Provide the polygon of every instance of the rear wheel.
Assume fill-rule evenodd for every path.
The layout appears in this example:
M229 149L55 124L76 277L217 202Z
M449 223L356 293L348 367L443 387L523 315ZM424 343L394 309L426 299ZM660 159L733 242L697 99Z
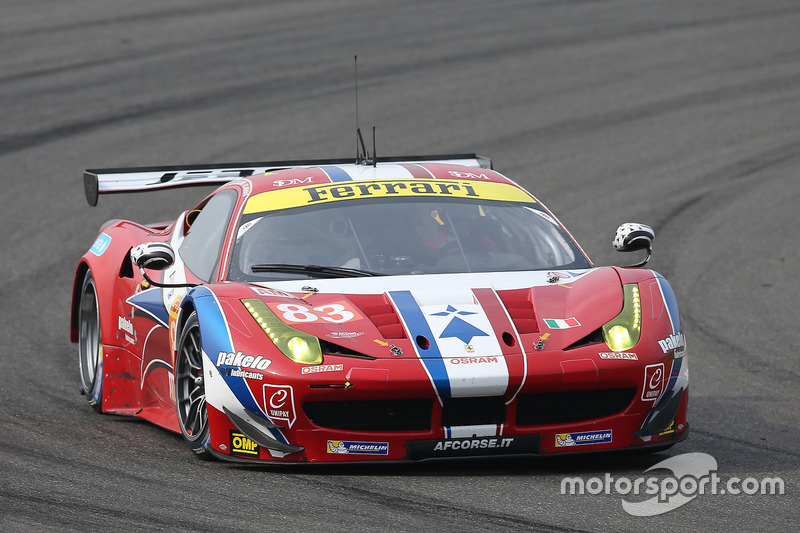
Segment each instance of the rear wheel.
M206 403L199 322L195 311L189 317L181 333L176 356L175 371L176 402L179 425L185 441L197 457L204 460L213 459L213 455L206 448L209 433L208 418Z
M102 413L103 351L97 292L91 271L87 271L82 287L78 312L79 338L78 345L81 380L81 393L86 396L95 411Z

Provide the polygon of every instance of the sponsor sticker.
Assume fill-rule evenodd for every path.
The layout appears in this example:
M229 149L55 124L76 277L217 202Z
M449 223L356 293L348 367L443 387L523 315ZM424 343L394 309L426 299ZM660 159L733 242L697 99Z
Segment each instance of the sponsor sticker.
M327 440L327 452L333 454L348 454L371 455L388 455L389 445L387 442L373 442L351 441L339 441Z
M437 442L434 447L434 451L453 450L462 450L502 448L510 448L514 441L514 437L491 437L489 438L446 439Z
M230 454L234 456L247 457L259 457L259 445L241 433L233 430L230 430Z
M224 368L220 370L222 375L227 375L227 376L258 380L263 382L264 376L260 373L247 371L234 368Z
M343 369L343 364L328 364L326 365L322 365L308 366L302 367L301 374L307 374L323 372L342 371Z
M434 457L446 457L496 455L527 453L538 453L540 449L540 435L525 435L523 436L494 436L459 438L408 441L407 446L408 458L413 460Z
M645 367L643 388L642 393L641 400L646 401L654 401L659 398L665 385L665 372L663 363L656 364L648 365Z
M336 182L316 185L279 189L254 195L248 200L243 214L255 213L319 203L366 198L419 197L444 197L471 198L529 203L536 201L521 189L511 184L488 181L466 181L416 178L405 180L380 180L351 183Z
M608 443L612 442L612 430L602 430L582 432L563 433L555 435L555 447L568 447L580 445L584 445L604 443Z
M486 363L490 364L499 362L498 357L464 357L462 358L453 358L445 359L446 363L453 365L464 365L482 363Z
M658 343L661 348L663 353L667 353L672 350L682 351L684 344L684 336L681 332L677 334L672 334L667 337L663 339L658 341Z
M289 386L265 384L264 388L265 410L269 417L273 421L283 421L287 423L289 428L291 428L296 419L296 415L293 398L293 388Z
M123 331L131 335L134 335L134 329L132 321L127 318L128 317L118 316L118 329Z
M101 256L105 252L109 246L111 242L111 237L105 233L101 233L97 238L90 249L91 252L97 256Z
M662 432L658 433L658 436L661 437L673 434L675 433L675 420L673 419L672 421L666 429Z
M309 176L304 178L278 179L273 181L273 186L278 187L295 186L307 184L312 184L314 180L314 176Z
M628 352L601 352L597 355L602 359L627 360L638 360L638 357L636 353Z
M354 332L340 331L336 331L325 334L326 337L337 339L341 339L356 338L366 333L362 331L358 332L352 331Z
M256 294L262 296L266 296L285 297L287 298L298 299L292 294L284 291L273 289L255 286L251 287Z
M217 358L216 365L217 367L224 366L229 366L259 370L265 370L271 365L271 360L267 359L260 355L258 356L253 356L244 354L240 351L236 352L237 353L220 351Z
M547 326L551 329L567 329L581 326L580 322L574 317L563 319L553 319L545 318L544 321Z

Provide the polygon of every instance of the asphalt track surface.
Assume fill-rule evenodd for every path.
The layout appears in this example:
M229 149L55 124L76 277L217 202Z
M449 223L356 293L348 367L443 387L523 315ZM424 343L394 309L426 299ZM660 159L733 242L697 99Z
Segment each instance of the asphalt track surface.
M798 240L800 189L800 5L795 0L421 1L104 1L0 1L0 362L0 531L371 531L797 531L800 404ZM373 466L253 468L194 460L179 437L137 420L95 414L79 394L76 347L67 339L70 293L75 265L106 219L121 217L144 222L171 219L210 190L101 197L98 208L87 206L80 182L83 168L355 156L353 59L359 54L359 120L364 130L376 125L379 155L476 152L494 159L495 168L527 185L557 213L598 265L627 261L610 247L615 226L628 220L649 223L658 232L651 266L671 280L682 309L691 371L690 438L657 456L503 459ZM654 517L634 517L623 511L621 494L561 495L563 477L639 477L659 460L689 452L712 454L722 479L781 477L785 495L700 495L675 510Z

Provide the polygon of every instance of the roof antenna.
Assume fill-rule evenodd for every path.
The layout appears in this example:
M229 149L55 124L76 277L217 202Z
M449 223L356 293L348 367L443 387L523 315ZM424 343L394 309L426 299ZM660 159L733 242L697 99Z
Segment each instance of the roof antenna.
M377 167L377 160L376 141L376 129L374 125L373 127L373 140L373 167Z
M375 165L374 156L371 160L369 153L366 149L365 143L359 127L358 102L358 83L357 60L357 55L354 55L354 62L355 84L355 101L356 123L356 131L357 135L356 142L356 164L367 164L371 163ZM375 148L375 131L373 126L373 152Z

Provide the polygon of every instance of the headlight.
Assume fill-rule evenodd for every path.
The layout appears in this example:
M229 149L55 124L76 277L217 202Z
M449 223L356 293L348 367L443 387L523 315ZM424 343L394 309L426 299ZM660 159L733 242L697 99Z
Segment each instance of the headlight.
M603 337L608 347L614 352L622 352L630 349L638 343L641 333L641 304L638 285L634 284L625 284L623 288L624 299L623 308L619 315L607 323L602 327Z
M314 336L291 327L283 322L259 299L247 299L242 302L263 331L283 354L293 361L304 364L320 364L324 361L318 338Z

